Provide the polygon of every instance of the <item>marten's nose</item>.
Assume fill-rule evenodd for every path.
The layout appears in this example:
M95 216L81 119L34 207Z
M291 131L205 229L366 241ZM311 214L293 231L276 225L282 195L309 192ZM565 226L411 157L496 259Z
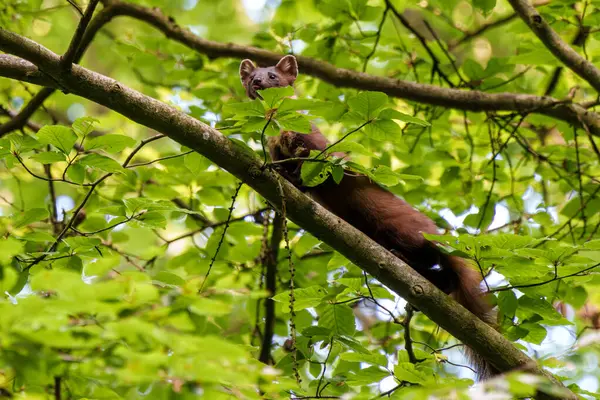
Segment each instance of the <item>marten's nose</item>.
M252 82L254 85L258 85L262 83L260 82L262 82L260 78L254 78Z

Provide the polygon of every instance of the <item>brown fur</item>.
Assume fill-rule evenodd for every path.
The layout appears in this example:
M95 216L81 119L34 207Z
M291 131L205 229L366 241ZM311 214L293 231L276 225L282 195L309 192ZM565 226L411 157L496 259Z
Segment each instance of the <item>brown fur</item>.
M446 293L454 296L456 300L484 321L493 325L494 319L491 308L480 288L481 276L463 259L442 253L435 244L425 239L421 233L438 234L436 223L403 200L378 185L363 175L345 174L340 183L336 184L331 177L316 187L304 188L315 200L389 250ZM324 150L327 146L327 140L314 125L310 135L287 131L280 132L280 136L270 138L268 145L271 157L275 161L300 157L308 157L311 150ZM241 77L249 97L254 98L258 95L251 86L254 77L279 71L279 67L257 68L249 68L254 65L248 60L244 60L240 68ZM279 165L284 176L297 186L301 186L300 169L303 161L291 161ZM477 369L480 379L484 379L496 373L493 367L471 350L467 348L467 355ZM297 74L297 67L282 71L282 76L277 79L278 82L294 81ZM275 79L269 79L263 88L275 86ZM297 65L286 56L278 65L287 58L285 65ZM338 153L337 156L346 156Z

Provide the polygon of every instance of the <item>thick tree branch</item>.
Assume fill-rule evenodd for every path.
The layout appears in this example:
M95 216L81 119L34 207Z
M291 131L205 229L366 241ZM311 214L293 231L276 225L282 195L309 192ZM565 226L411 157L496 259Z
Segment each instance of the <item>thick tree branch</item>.
M600 93L600 69L596 68L593 63L587 60L567 44L550 26L542 17L536 9L530 4L528 0L508 0L511 5L521 18L551 52L569 68L586 81L597 91Z
M433 85L421 84L368 74L337 67L327 62L303 56L297 56L299 66L303 73L319 78L336 86L383 92L391 96L422 103L470 111L512 111L543 114L578 125L583 121L594 135L600 136L600 116L576 104L565 103L553 98L525 94L503 93L487 93L479 91L443 88ZM162 32L165 36L212 58L228 57L241 59L248 58L265 65L273 65L281 58L282 54L250 46L210 41L197 36L187 29L181 27L171 18L165 15L158 8L150 8L117 0L101 0L110 12L110 18L118 16L128 16L146 22Z
M69 71L62 70L59 56L35 42L0 28L0 49L26 59L37 66L68 91L107 107L145 126L160 132L200 153L250 186L277 208L281 209L283 195L285 199L287 217L336 250L422 311L443 328L479 353L501 372L523 367L547 376L556 383L561 383L546 373L533 361L500 334L443 293L411 268L355 228L326 210L268 168L263 168L262 162L255 153L229 139L213 128L159 101L128 88L119 82L76 65ZM573 393L566 391L564 395L557 398L577 398Z

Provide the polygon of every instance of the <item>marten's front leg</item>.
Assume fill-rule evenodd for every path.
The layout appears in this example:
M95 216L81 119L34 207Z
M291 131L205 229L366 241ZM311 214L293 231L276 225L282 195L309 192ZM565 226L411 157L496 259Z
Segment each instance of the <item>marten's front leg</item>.
M303 157L305 154L309 154L309 151L303 148L300 142L289 139L290 137L289 132L282 132L280 136L274 137L270 137L268 140L268 145L269 151L272 161L284 161L293 158ZM294 160L289 160L291 161L274 164L275 169L287 180L289 181L301 190L306 190L306 188L302 186L301 173L302 161ZM297 153L302 155L296 156Z

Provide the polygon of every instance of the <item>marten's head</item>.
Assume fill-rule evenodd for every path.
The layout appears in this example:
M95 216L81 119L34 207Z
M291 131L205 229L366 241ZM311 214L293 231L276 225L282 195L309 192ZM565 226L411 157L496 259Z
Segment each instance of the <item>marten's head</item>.
M241 62L239 71L241 80L244 87L249 98L254 99L261 97L257 91L260 90L275 87L279 87L292 86L298 74L298 68L296 58L292 55L287 55L280 59L278 63L274 66L264 67L256 67L252 60L246 59Z

